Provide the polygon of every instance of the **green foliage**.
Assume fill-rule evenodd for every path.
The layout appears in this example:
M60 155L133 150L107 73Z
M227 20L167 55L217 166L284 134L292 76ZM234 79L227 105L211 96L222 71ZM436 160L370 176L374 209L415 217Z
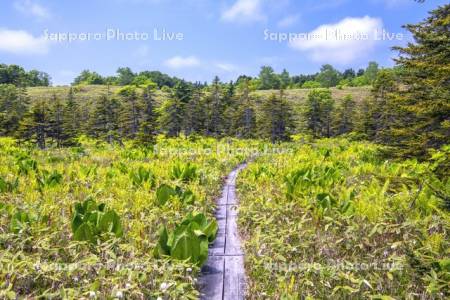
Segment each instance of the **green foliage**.
M178 162L172 167L171 174L171 178L180 180L180 181L184 182L188 182L193 180L197 178L198 176L198 166L194 165L189 162L185 164L180 163Z
M306 126L308 130L312 133L314 137L330 137L332 133L331 131L332 121L332 112L334 108L334 101L331 96L331 91L328 89L313 89L308 95L305 110Z
M136 171L132 171L130 172L130 176L132 183L135 187L142 187L145 183L149 183L149 184L151 188L153 186L155 182L155 178L153 174L150 170L145 169L144 167L140 166Z
M405 27L414 37L415 43L410 43L404 47L396 47L400 54L397 60L399 83L401 87L398 92L394 92L392 102L395 109L395 121L390 131L389 144L397 147L396 154L404 156L427 157L429 148L438 149L449 142L450 134L449 126L450 106L448 99L450 99L450 88L449 81L450 59L449 61L450 50L448 46L450 42L449 19L450 5L446 4L430 12L429 16L423 21L417 24L406 25Z
M332 87L337 85L340 79L340 75L339 72L330 65L326 64L321 67L320 72L316 77L317 82L319 82L321 87L327 88Z
M30 227L31 223L36 221L37 219L35 215L29 213L24 211L18 210L11 217L10 225L10 229L13 233L17 234L26 230Z
M273 94L262 103L261 111L262 115L258 125L261 136L268 139L273 143L280 141L285 141L289 140L293 129L292 108L289 102L286 101L283 91L280 91L280 95Z
M95 294L97 298L115 298L119 290L126 297L150 298L165 297L172 299L188 298L195 299L199 297L196 281L200 270L196 264L189 261L167 258L155 259L152 251L159 238L158 228L163 223L170 229L192 211L201 211L211 221L216 196L222 183L222 178L246 157L233 149L258 148L259 142L230 139L221 141L203 137L173 139L160 136L155 137L154 152L151 148L137 147L133 141L124 140L122 146L84 136L76 139L78 146L55 148L50 146L44 151L26 144L19 144L12 138L0 137L0 174L7 182L13 182L18 176L20 184L13 193L0 193L0 250L2 261L0 278L18 278L6 286L0 286L0 298L12 291L17 297L60 298L80 299ZM80 229L77 238L89 241L80 243L75 237L71 222L77 212L74 208L75 203L82 205L88 194L97 200L90 213L98 216L105 214L112 209L119 215L123 234L121 238L116 238L113 218L101 227L98 219L86 217L87 224ZM177 162L190 162L201 170L201 180L193 180L186 182L171 178L171 169ZM50 187L40 187L36 177L42 177L42 170L47 170L49 179L54 171L63 176L63 181ZM176 192L164 205L158 205L156 190L163 182ZM18 208L29 215L31 222L27 222L27 217L20 218L23 230L16 234L10 230L11 221ZM131 172L143 179L143 187L132 184ZM151 172L155 179L154 188L143 171L139 175L139 168ZM103 211L100 203L108 204ZM198 151L203 155L195 155L192 150ZM160 286L171 285L163 291ZM229 149L230 151L216 151L216 149ZM20 164L27 166L20 171Z
M449 223L448 212L444 207L448 183L448 175L441 178L433 174L433 162L419 163L415 160L401 161L385 161L379 158L381 147L365 142L352 142L342 139L323 139L308 143L300 142L281 144L292 151L274 155L262 155L251 162L238 178L237 189L240 202L238 225L245 239L244 248L246 259L245 267L249 285L248 293L255 298L273 298L283 294L286 299L308 298L321 299L331 298L344 299L407 299L419 294L428 299L448 299L450 273L448 269ZM445 169L445 149L442 153L435 152L435 163Z
M174 188L166 184L162 184L157 188L156 193L156 198L158 206L162 206L166 204L168 200L172 197L177 197L181 200L183 204L193 204L196 198L194 193L192 191L188 190L183 190L181 187L177 186Z
M9 65L4 64L0 64L0 85L6 84L10 84L23 87L26 86L50 86L50 77L47 73L36 70L25 71L22 67L13 64Z
M17 190L19 185L19 179L17 176L13 181L9 181L0 176L0 193L11 193Z
M56 169L51 172L47 170L42 170L37 174L36 175L36 181L40 189L47 187L48 188L54 187L57 185L61 184L63 180L63 176Z
M307 89L315 88L319 88L322 87L320 82L314 81L307 81L303 83L301 87Z
M113 209L107 209L105 203L97 204L92 198L88 198L84 202L75 204L74 207L74 211L71 223L71 227L73 235L73 239L77 241L88 241L94 243L100 238L107 236L114 236L118 238L123 236L123 230L119 216Z
M217 235L218 227L216 220L209 221L204 214L200 213L190 214L185 217L181 223L176 226L172 231L168 231L164 225L160 230L158 243L154 250L154 255L157 257L169 256L174 259L181 260L188 260L200 266L201 266L205 263L208 256L208 245L214 241Z
M262 66L259 75L259 89L265 90L270 89L279 89L281 85L281 83L280 79L275 73L272 67L268 66Z

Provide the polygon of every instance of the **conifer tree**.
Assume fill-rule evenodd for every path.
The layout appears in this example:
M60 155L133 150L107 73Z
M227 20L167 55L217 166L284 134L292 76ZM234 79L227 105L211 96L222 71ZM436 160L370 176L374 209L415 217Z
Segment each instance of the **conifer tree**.
M213 81L209 98L207 102L208 104L208 115L209 117L207 123L207 134L217 137L222 135L224 131L224 113L226 106L224 100L222 86L220 82L220 79L216 76Z
M47 136L55 143L57 147L61 147L65 138L63 128L63 114L64 108L61 99L57 98L55 94L53 94L49 114L49 122L47 132Z
M28 109L29 101L28 97L24 88L18 88L11 84L0 84L0 135L13 135L19 127L19 123Z
M450 3L434 9L424 21L417 24L404 26L414 37L415 43L410 43L405 47L396 47L400 54L396 61L400 71L399 77L402 88L396 95L394 101L397 108L397 122L393 127L391 137L395 145L402 149L398 153L408 156L425 156L429 148L439 148L450 140L450 26L449 18L450 12Z
M307 129L312 133L314 137L331 136L331 128L332 114L334 106L334 102L331 96L331 91L328 89L313 89L308 95L306 105L305 116Z
M45 101L40 100L33 103L29 111L25 114L23 119L21 120L16 136L22 141L28 141L36 143L40 149L45 149L46 145L47 132L49 127L48 105Z
M355 116L354 114L356 102L353 99L352 95L346 95L342 100L338 107L336 111L335 124L335 131L337 135L345 134L351 132L354 128L354 122Z
M185 124L184 126L185 130L185 134L188 135L193 134L191 133L201 134L205 133L206 111L205 101L203 93L200 87L195 87L193 90L192 96L190 100L186 105L185 118Z
M63 142L65 146L71 146L76 144L75 138L81 133L80 126L80 115L79 106L76 102L74 92L72 86L69 90L63 113L63 127L64 137L65 137Z
M120 89L117 93L122 97L123 103L121 107L120 117L120 121L123 132L124 135L130 138L134 138L139 130L139 126L141 109L138 102L137 87L135 86L127 85Z
M293 125L291 111L292 113L292 108L286 100L284 96L283 90L280 90L279 97L274 93L269 97L262 103L262 115L259 121L259 129L261 136L270 139L272 143L279 141L285 141L289 140Z
M102 95L97 102L92 115L91 116L89 134L95 137L103 139L112 144L115 140L116 141L120 142L119 131L118 116L120 108L119 102L115 98L109 99L106 95Z
M160 109L159 124L161 128L166 134L166 135L170 137L174 137L178 136L181 132L183 128L184 106L182 102L176 97L174 93L171 92L168 98L163 103Z
M157 119L155 98L154 91L152 86L147 86L144 90L142 94L142 101L141 99L143 109L142 112L142 119L140 123L139 131L137 137L139 143L146 145L150 145L155 143L155 137L157 133Z
M255 110L253 106L252 101L250 94L249 80L243 80L239 86L238 97L238 107L236 110L236 116L234 122L234 131L236 136L242 138L251 138L255 136L256 126L256 115Z

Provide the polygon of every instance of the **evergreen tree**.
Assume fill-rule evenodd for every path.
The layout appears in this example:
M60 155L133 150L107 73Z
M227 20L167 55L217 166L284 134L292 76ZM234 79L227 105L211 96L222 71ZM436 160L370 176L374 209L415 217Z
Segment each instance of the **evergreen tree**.
M185 127L185 134L189 135L193 133L201 134L205 133L206 111L205 103L204 101L202 89L199 87L195 87L193 90L192 96L186 107L185 122L184 129Z
M291 82L291 80L289 72L285 69L283 69L282 73L280 75L280 86L282 89L286 89L290 86Z
M234 122L234 133L237 137L244 138L251 138L255 136L256 126L256 115L255 110L252 104L252 100L250 96L250 91L249 82L250 81L246 80L241 83L239 87L238 102L238 106L236 110L236 116Z
M397 80L393 70L385 69L377 73L376 79L374 80L371 94L372 96L371 108L368 115L374 120L372 121L373 127L373 135L371 138L380 143L389 143L393 125L397 122L395 114L396 109L393 102L394 94L398 91Z
M55 143L57 147L61 147L65 138L63 128L63 114L64 108L62 103L60 99L53 93L49 114L49 123L47 131L47 136Z
M47 133L49 126L48 106L46 102L42 100L33 103L30 109L24 116L20 123L19 128L17 132L17 137L22 141L28 141L36 143L40 149L45 149L46 145L46 141Z
M154 92L151 86L147 86L144 90L142 97L142 105L143 109L142 114L142 119L140 123L139 131L137 137L139 143L146 145L155 144L155 137L157 133L157 117L156 110L155 97Z
M75 138L81 133L80 126L80 116L79 107L75 99L73 88L71 87L69 90L63 113L63 132L65 137L63 142L65 146L70 146L76 144Z
M140 126L139 122L140 122L141 107L139 105L138 100L137 89L135 86L127 85L120 89L117 93L122 97L123 103L120 114L120 121L121 125L124 135L130 138L135 138Z
M428 148L439 148L450 140L450 31L449 17L450 13L450 4L446 4L431 12L429 17L416 25L406 25L405 27L414 37L416 43L410 43L405 47L394 48L400 52L400 56L396 61L400 69L399 77L402 88L396 95L394 101L397 108L397 121L392 131L392 138L402 151L399 153L408 156L426 156Z
M166 134L167 136L172 137L178 136L181 132L183 128L183 120L184 106L180 99L176 97L174 93L170 93L168 98L163 103L160 109L159 124L161 128Z
M24 88L18 88L11 84L0 84L0 135L13 135L19 127L19 123L28 109L29 101Z
M306 105L305 116L307 129L312 133L314 137L331 136L331 128L332 114L334 106L334 102L331 96L331 91L328 89L313 89L308 95Z
M365 71L364 74L367 80L370 84L374 82L377 76L379 70L378 67L378 63L371 61Z
M220 84L220 79L216 76L213 81L210 94L207 99L208 111L207 130L207 134L217 137L222 135L224 131L224 114L226 107L224 100L223 92L221 82Z
M118 116L120 108L119 102L115 98L111 99L106 95L102 95L97 102L92 115L91 116L89 134L95 137L103 139L112 144L115 140L120 142L119 131Z
M279 96L274 93L263 102L261 107L262 115L259 121L259 125L260 133L262 137L270 139L272 143L279 141L286 141L290 139L290 134L292 130L292 124L293 126L291 111L292 113L292 108L286 100L284 94L281 89Z
M354 127L354 117L355 119L354 112L356 103L353 99L352 95L346 95L342 100L336 111L336 121L335 130L337 135L345 134L353 131Z

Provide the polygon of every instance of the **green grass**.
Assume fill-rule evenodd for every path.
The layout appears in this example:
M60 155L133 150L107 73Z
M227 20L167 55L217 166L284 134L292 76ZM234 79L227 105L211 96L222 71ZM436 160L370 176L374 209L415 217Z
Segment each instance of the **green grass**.
M49 99L53 94L62 99L66 98L70 88L69 86L58 86L54 87L31 87L27 89L29 97L33 100L42 100ZM91 101L97 99L102 95L108 94L108 86L104 85L84 85L80 86L74 87L75 96L77 100ZM346 87L341 89L335 88L331 88L333 98L338 100L349 94L351 94L358 103L369 95L370 91L370 87ZM303 103L311 89L290 89L285 91L286 98L293 103ZM263 90L253 92L254 96L262 98L268 97L271 93L279 93L275 90ZM120 87L116 86L109 86L109 93L113 94ZM164 93L160 92L156 92L158 97L162 97Z
M197 297L196 283L199 267L193 263L164 258L156 259L152 252L158 242L160 226L164 224L171 229L191 212L201 212L211 217L214 207L214 199L220 189L223 177L236 165L244 159L246 155L220 150L239 148L249 145L253 142L230 140L220 142L213 139L201 138L194 142L184 139L168 139L160 138L155 151L134 148L129 145L118 147L82 138L82 146L74 148L39 150L22 146L18 147L12 139L0 138L0 176L5 184L0 184L0 209L0 298L30 297L65 298L78 299L94 296L100 299L113 298L121 295L130 299L146 299L160 297L184 299ZM74 214L74 204L93 198L97 204L106 204L107 209L113 209L120 218L123 235L112 236L100 233L97 240L90 242L76 241L71 225ZM178 197L173 197L161 205L156 196L156 189L163 184L191 191L196 197L187 203ZM196 176L185 177L175 176L174 172L188 162L196 167ZM151 176L147 176L145 170L150 171Z
M343 99L347 95L352 95L354 100L358 103L360 102L369 96L371 87L367 86L368 87L345 87L341 89L335 88L330 88L332 95L333 99L338 100ZM284 91L284 94L287 100L294 104L303 103L306 101L308 95L311 89L289 89ZM254 94L255 96L266 97L273 93L278 93L278 91L272 90L262 90L260 91L255 91Z
M284 145L292 152L279 155L259 157L238 177L238 195L240 200L239 223L244 242L246 269L249 280L249 298L304 299L308 297L315 299L444 299L450 297L449 240L450 219L448 212L440 209L441 200L435 197L427 184L450 191L450 179L442 183L429 173L429 164L412 161L399 162L385 161L377 157L379 146L367 143L360 143L337 139L330 139L311 144L290 143Z

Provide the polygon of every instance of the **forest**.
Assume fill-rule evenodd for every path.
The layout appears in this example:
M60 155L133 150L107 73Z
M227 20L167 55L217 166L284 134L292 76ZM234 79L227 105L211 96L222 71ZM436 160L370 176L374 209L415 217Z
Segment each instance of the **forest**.
M450 5L444 5L433 10L422 22L405 25L415 41L393 49L395 65L385 69L372 60L365 69L340 71L325 63L316 74L291 75L286 69L277 74L270 65L262 66L257 77L242 75L228 83L216 76L211 82L192 82L157 71L134 72L128 67L119 68L115 76L103 76L94 71L83 70L69 86L52 86L48 73L0 63L0 299L196 299L203 296L199 281L211 256L210 249L222 228L216 213L216 202L226 177L237 165L246 164L236 179L236 193L239 200L237 222L242 245L246 278L245 299L449 299L450 293Z

